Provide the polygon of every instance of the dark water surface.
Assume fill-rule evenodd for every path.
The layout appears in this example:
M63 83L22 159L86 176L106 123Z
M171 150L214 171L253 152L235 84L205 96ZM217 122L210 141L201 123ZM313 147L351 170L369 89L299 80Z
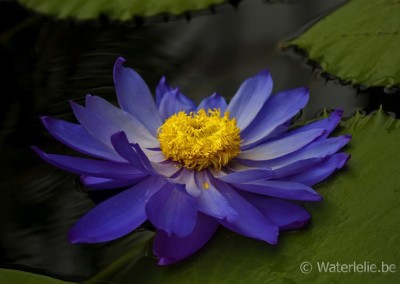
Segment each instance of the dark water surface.
M193 16L189 23L184 19L171 22L154 21L139 28L133 25L111 24L106 21L80 23L72 21L58 21L26 11L13 2L0 2L0 71L1 93L0 116L1 130L0 134L1 152L0 191L0 266L21 267L38 272L74 280L86 279L98 272L119 256L135 241L136 235L132 234L117 241L95 245L71 245L66 240L67 231L77 218L94 205L84 192L75 176L54 168L42 161L28 148L32 145L37 145L48 152L66 154L73 153L64 146L52 139L41 124L39 117L45 114L74 122L68 100L82 102L86 94L98 95L116 103L112 75L112 68L116 58L121 55L127 59L126 65L133 67L143 76L153 90L161 75L166 75L173 86L180 86L182 91L197 102L216 91L228 98L232 96L242 81L268 66L274 78L275 91L307 85L311 91L311 101L303 113L304 118L313 118L324 108L343 108L347 117L357 109L363 109L369 112L383 104L387 110L396 112L393 96L386 95L376 100L374 94L383 92L378 89L359 94L353 89L320 79L313 75L310 68L301 67L300 60L279 54L276 50L277 42L298 30L321 13L341 3L341 0L321 1L296 1L292 4L269 4L254 0L242 1L237 10L227 4L214 15Z

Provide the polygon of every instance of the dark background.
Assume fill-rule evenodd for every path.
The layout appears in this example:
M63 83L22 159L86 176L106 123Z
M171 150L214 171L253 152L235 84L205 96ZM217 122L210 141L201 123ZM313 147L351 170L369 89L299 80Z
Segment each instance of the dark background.
M116 103L112 77L112 68L116 58L121 55L127 59L126 65L135 68L144 78L152 90L162 75L166 75L172 86L180 86L182 91L197 102L216 91L228 98L232 97L241 82L264 68L268 68L274 77L274 91L304 86L309 86L311 93L310 103L303 112L302 119L314 118L325 108L343 108L347 117L356 110L373 111L383 104L385 110L398 113L394 103L397 98L391 94L386 94L379 88L362 91L328 80L318 72L312 72L312 66L305 64L306 58L294 55L289 56L276 51L278 42L295 34L311 21L341 4L342 0L321 1L317 0L293 1L286 3L269 3L258 0L247 0L239 3L237 9L227 4L208 10L192 13L178 19L166 21L164 17L156 17L143 21L137 19L126 23L111 22L105 16L96 21L79 22L72 20L61 21L25 10L13 1L0 2L0 84L1 88L0 121L1 168L0 177L0 266L18 268L72 280L86 279L106 266L126 250L135 240L134 234L110 243L95 245L70 245L66 239L67 230L77 218L93 206L75 176L54 168L42 161L28 148L32 145L37 145L49 152L67 154L72 152L49 136L40 122L39 116L46 115L73 121L68 101L73 100L81 103L87 93L101 96Z

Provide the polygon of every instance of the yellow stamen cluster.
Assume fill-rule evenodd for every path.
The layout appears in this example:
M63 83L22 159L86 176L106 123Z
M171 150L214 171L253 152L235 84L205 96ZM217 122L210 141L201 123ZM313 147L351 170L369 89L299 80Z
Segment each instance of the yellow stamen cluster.
M196 113L192 113L188 114L182 111L171 116L165 122L158 130L158 139L160 143L160 147L165 157L179 163L188 169L200 171L207 168L212 167L218 171L230 161L230 160L238 155L240 151L240 130L237 126L235 118L229 120L229 113L226 111L222 117L220 109L208 110L201 109Z

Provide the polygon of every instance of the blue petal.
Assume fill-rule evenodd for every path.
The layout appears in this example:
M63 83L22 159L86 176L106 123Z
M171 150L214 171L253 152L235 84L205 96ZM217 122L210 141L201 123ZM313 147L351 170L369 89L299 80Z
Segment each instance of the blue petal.
M325 158L311 158L309 159L305 159L296 161L287 165L281 167L267 168L264 166L270 161L262 161L236 160L232 162L230 166L236 168L240 171L261 170L267 170L270 172L270 176L265 179L278 179L296 174L303 171L311 169L315 166L321 163ZM243 181L237 180L236 183L251 181L246 179Z
M157 139L148 131L146 127L134 117L131 115L114 106L105 100L101 98L96 96L92 96L88 95L86 98L86 109L91 112L95 113L103 118L111 124L120 131L124 131L127 134L129 141L140 144L142 147L151 148L155 148L159 147L159 143Z
M273 168L274 178L277 179L282 179L282 178L306 171L321 163L324 159L325 158L321 158L317 157L318 158L312 158L302 159L286 165L285 166Z
M229 203L223 195L218 191L210 180L205 172L199 172L194 175L196 180L197 189L200 193L196 198L196 209L206 214L222 220L224 219L228 221L228 222L232 222L237 219L238 213Z
M122 109L135 117L148 129L153 136L157 136L157 129L162 125L162 121L151 94L150 90L142 78L134 70L123 66L125 59L119 57L114 66L114 82L119 103Z
M247 183L238 183L232 184L238 189L267 196L288 199L303 201L321 201L322 197L315 191L311 188L307 186L300 183L281 181L260 180L251 182Z
M110 148L113 149L110 138L112 134L120 130L113 125L108 121L101 116L95 113L90 112L82 106L72 101L71 100L70 104L77 119L86 129L91 135Z
M199 213L195 227L192 233L188 237L180 238L174 236L170 236L162 230L157 231L154 241L153 252L158 258L158 265L170 265L186 258L196 252L208 242L214 234L218 227L218 223L214 219L203 214Z
M232 223L222 220L219 221L223 226L237 233L253 238L263 240L271 244L276 244L278 240L278 233L279 235L278 227L269 220L259 211L241 196L231 187L223 182L219 182L218 187L221 192L233 207L239 213L239 217Z
M297 133L262 144L248 150L242 151L237 158L258 161L275 159L286 155L296 151L300 149L309 144L324 133L324 129L313 129L306 131Z
M169 91L162 96L160 102L159 107L159 111L161 116L164 120L168 118L174 114L183 111L189 113L195 111L196 107L195 103L180 92L178 88L173 90Z
M263 139L259 142L261 143L264 141L268 141L276 138L283 137L285 136L283 135L287 135L289 127L292 125L292 119L289 119L288 121L278 126L268 135L266 139ZM251 145L247 146L241 148L246 149L247 149L253 146Z
M149 219L156 228L165 231L170 236L185 237L191 234L195 228L197 216L197 210L194 209L193 202L187 194L183 193L172 185L167 185L151 197L146 206L146 212Z
M153 162L158 163L160 163L168 161L168 160L161 151L162 150L151 150L145 149L146 156Z
M290 230L301 229L309 221L311 217L310 213L301 207L295 204L285 201L279 199L263 197L253 194L246 194L245 197L250 203L258 209L261 213L278 226L280 230Z
M270 96L272 90L273 84L272 79L269 72L266 70L259 73L255 76L248 79L243 82L239 89L230 102L225 111L229 111L231 117L235 117L237 121L237 125L242 131L251 123Z
M334 171L343 167L350 157L347 153L340 153L331 156L321 163L316 165L309 170L304 171L298 174L285 178L285 180L295 182L301 183L310 186L312 186L324 180L331 175Z
M138 173L137 177L129 180L115 179L110 179L90 176L86 176L82 175L80 179L83 184L90 189L97 190L114 189L129 186L135 184L140 181L144 179L143 178L147 176L147 175L142 173Z
M162 162L156 163L151 163L152 166L155 171L160 175L168 178L175 175L181 168L180 165L174 162L170 161L166 161Z
M224 175L215 176L220 180L229 183L242 183L249 182L262 179L268 179L274 177L274 176L273 172L269 169L260 169L256 168L258 169L249 169L237 171Z
M266 140L274 131L278 127L285 123L299 112L307 103L309 96L308 88L297 88L299 89L288 90L280 92L273 96L267 101L254 120L247 128L242 131L241 136L243 140L242 148L247 149L256 144Z
M101 203L92 209L81 218L78 221L69 231L68 238L71 243L93 243L109 241L118 238L127 234L135 229L147 219L145 211L145 205L149 198L158 190L165 185L165 181L157 177L149 177L142 182L112 197Z
M41 117L42 121L47 130L58 140L64 144L65 144L73 149L85 154L87 154L96 157L120 162L125 160L118 155L110 148L106 146L91 135L89 134L83 126L52 118L48 117Z
M111 136L111 141L113 146L117 153L128 161L136 168L140 170L145 173L153 175L156 174L151 164L151 163L143 152L138 144L130 144L126 136L125 132L117 132Z
M321 140L327 138L329 135L336 127L340 121L343 114L343 110L334 110L328 118L318 120L318 121L311 123L301 127L289 132L288 134L293 134L306 131L313 129L324 129L325 131L324 135L323 135L318 139Z
M120 179L129 180L137 178L137 176L143 173L131 165L127 163L121 163L109 161L92 160L83 158L52 154L47 154L36 147L31 148L44 160L53 166L58 167L64 170L81 175L85 175L113 179Z
M187 170L186 168L182 168L177 176L168 180L172 182L177 185L183 185L185 189L188 194L194 197L198 197L199 196L201 192L198 188L195 179L195 172L191 170Z
M335 153L349 142L351 138L350 134L335 137L315 142L304 148L291 154L272 160L261 161L241 160L236 160L240 163L252 167L271 168L274 172L276 178L277 178L294 174L298 170L306 166L309 168L314 165L320 162L326 157Z
M172 89L168 84L166 78L163 76L160 80L157 86L156 87L156 105L159 110L159 108L161 100L165 93L166 93L172 90Z
M206 110L211 109L220 109L221 111L221 116L224 113L227 106L226 100L223 97L216 93L215 93L210 96L202 100L197 108L197 110L204 109Z
M136 168L141 170L141 171L151 175L160 175L165 177L169 177L175 174L175 173L181 169L174 162L166 161L160 162L156 162L152 163L149 159L145 153L138 144L133 143L129 143L125 133L123 132L117 132L111 136L111 140L115 150L119 154L128 161ZM148 151L149 153L154 152L152 151Z
M205 172L195 172L190 170L182 169L178 176L171 180L176 184L184 185L184 187L187 193L194 197L195 201L195 205L196 209L208 215L221 219L226 219L231 221L237 218L237 213L230 205L227 201L215 187L212 183L209 178Z

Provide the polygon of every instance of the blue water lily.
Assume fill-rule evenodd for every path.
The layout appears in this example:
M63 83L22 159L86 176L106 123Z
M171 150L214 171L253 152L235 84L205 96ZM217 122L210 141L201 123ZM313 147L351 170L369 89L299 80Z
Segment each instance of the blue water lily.
M87 95L85 107L71 101L71 106L79 124L72 123L48 117L41 117L45 127L58 140L77 151L95 158L91 159L46 153L37 148L32 147L40 157L49 163L64 170L80 175L82 183L90 190L126 189L98 204L79 220L71 229L68 236L71 243L94 243L110 241L130 233L148 219L156 229L153 251L160 265L172 264L188 257L205 245L221 225L237 233L273 244L277 244L279 231L302 228L311 217L305 209L290 201L319 201L323 198L311 187L325 179L344 165L349 157L348 153L335 153L350 141L349 135L327 138L339 123L342 114L340 110L333 111L330 116L299 128L291 129L291 120L307 103L310 94L306 88L287 90L271 95L273 83L269 71L263 71L244 81L228 105L218 93L203 99L198 106L177 89L171 88L163 77L157 85L155 103L147 85L135 71L123 66L124 58L118 58L114 67L114 80L120 109L99 97Z

